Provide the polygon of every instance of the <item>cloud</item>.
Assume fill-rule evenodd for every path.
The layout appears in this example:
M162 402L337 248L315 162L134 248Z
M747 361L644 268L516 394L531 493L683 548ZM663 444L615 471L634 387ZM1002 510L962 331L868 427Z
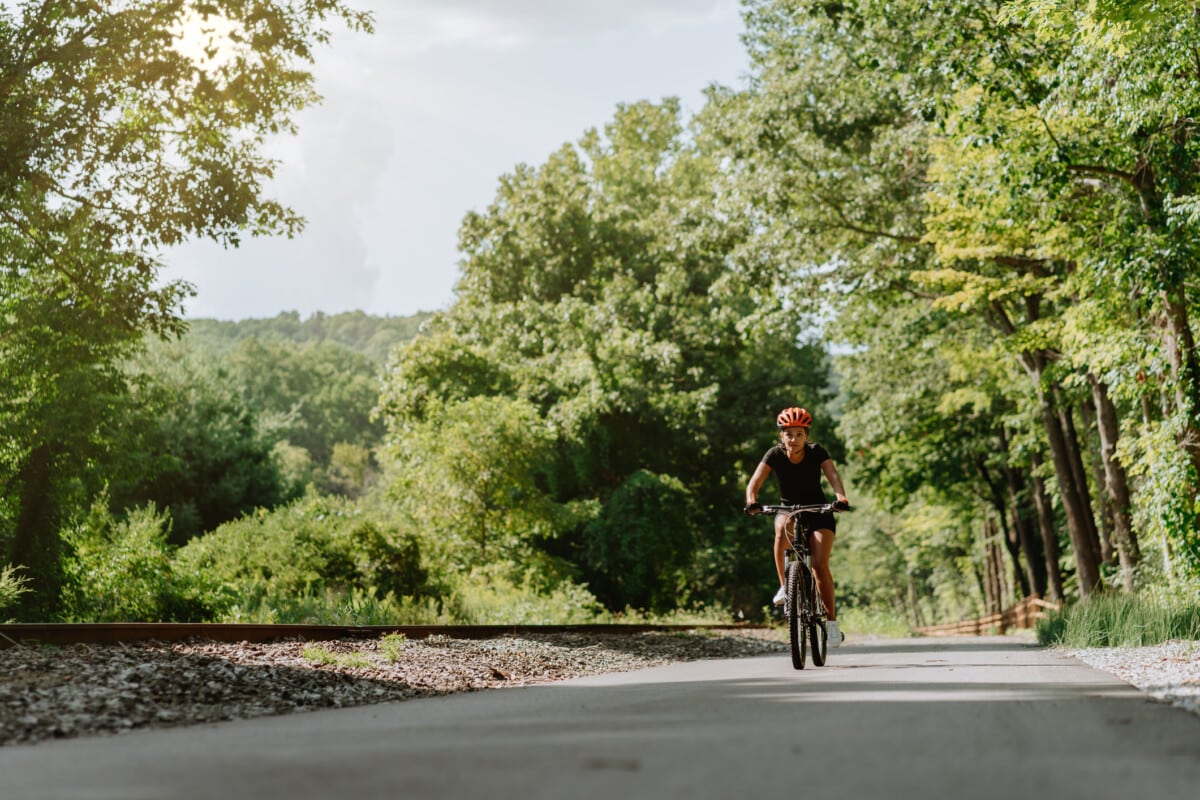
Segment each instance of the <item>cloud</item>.
M271 316L282 310L337 312L357 308L373 313L403 313L447 307L458 272L457 231L466 211L485 209L494 197L498 178L519 163L540 164L554 149L609 120L617 103L675 95L698 105L709 82L734 80L746 59L738 37L743 27L737 0L349 0L356 8L375 12L377 33L373 36L335 29L331 45L316 52L316 88L327 100L298 116L299 135L271 141L272 154L282 163L267 193L307 217L308 227L296 240L249 240L236 252L199 242L164 254L165 276L193 280L200 292L187 306L188 317L236 318Z
M298 120L304 136L274 140L270 149L281 162L266 194L290 206L306 218L306 228L294 239L273 238L245 240L238 249L225 250L209 241L192 242L170 251L165 277L185 277L197 285L200 295L187 304L188 315L233 318L262 315L263 298L269 298L272 306L309 313L319 310L333 312L370 307L379 284L379 268L371 260L364 219L388 188L383 184L386 166L394 155L396 135L371 95L349 83L329 86L325 105L302 113Z
M378 29L406 55L418 55L445 48L466 47L483 50L511 50L543 41L600 36L632 31L642 31L657 35L678 29L708 24L719 18L737 19L739 5L736 0L580 0L407 0L403 3L383 3L377 0L372 4Z

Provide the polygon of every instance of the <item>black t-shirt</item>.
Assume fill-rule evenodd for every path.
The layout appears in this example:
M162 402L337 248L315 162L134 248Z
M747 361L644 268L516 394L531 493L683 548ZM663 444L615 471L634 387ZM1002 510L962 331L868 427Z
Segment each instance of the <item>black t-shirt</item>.
M805 456L800 463L794 464L790 461L782 445L776 445L765 454L761 461L770 467L778 481L782 505L797 505L822 504L829 502L822 488L821 481L822 474L821 464L830 458L828 452L819 444L810 442L805 444Z

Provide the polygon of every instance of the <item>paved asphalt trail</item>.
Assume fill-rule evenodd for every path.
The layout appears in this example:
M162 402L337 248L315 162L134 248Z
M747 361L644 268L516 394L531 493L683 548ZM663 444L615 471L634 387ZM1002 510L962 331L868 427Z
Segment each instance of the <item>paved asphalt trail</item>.
M787 656L691 663L548 685L180 729L0 748L0 800L152 799L197 798L280 800L406 798L511 799L767 798L1007 798L1178 800L1200 798L1200 717L1149 701L1133 688L1060 653L1038 648L1024 639L993 638L876 641L831 650L829 667L793 671Z

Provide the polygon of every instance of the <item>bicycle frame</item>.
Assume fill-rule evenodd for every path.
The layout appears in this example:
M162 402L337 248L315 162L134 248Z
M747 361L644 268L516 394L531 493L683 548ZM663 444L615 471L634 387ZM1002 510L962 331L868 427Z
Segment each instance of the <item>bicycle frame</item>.
M760 514L787 515L784 531L788 538L788 547L785 554L785 597L784 613L789 622L789 628L793 666L797 669L804 669L808 642L812 644L812 659L815 666L823 666L826 658L826 633L827 611L816 589L816 575L813 569L811 543L812 530L805 524L802 515L807 512L824 513L840 510L833 504L802 506L762 506Z

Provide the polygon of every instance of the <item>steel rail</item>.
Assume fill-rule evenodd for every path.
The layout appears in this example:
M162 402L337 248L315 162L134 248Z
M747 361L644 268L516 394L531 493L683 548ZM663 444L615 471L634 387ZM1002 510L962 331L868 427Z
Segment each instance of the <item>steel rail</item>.
M767 626L747 623L694 625L671 624L479 625L375 625L353 626L293 624L205 623L126 623L20 623L0 624L0 649L23 645L50 645L124 643L140 641L179 641L193 639L227 642L264 642L288 638L316 641L350 638L371 639L390 634L403 634L406 638L417 639L438 635L454 638L476 639L537 634L577 633L586 635L704 630L736 630L759 629Z

